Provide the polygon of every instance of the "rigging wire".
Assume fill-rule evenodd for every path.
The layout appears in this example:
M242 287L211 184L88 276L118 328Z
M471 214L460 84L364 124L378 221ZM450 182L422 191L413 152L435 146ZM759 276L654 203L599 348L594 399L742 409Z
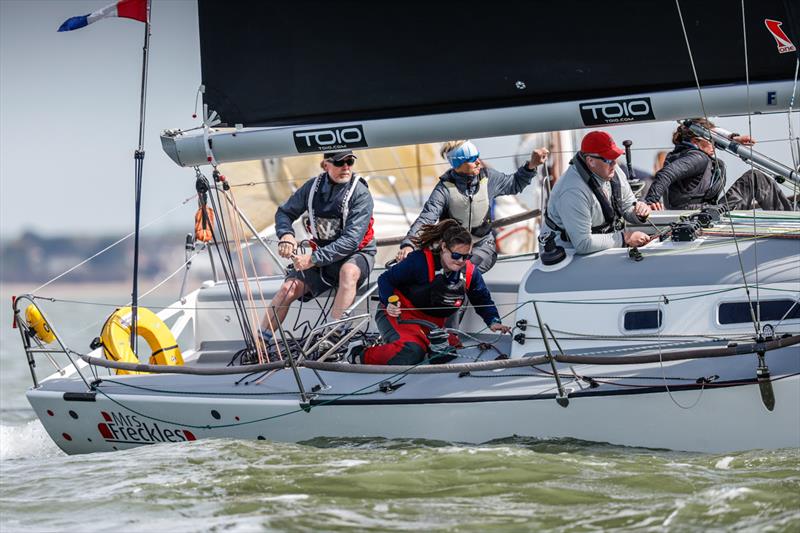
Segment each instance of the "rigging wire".
M706 121L708 121L708 116L702 94L701 86L694 60L693 54L680 5L680 0L675 0L676 5L690 61L693 74L696 84L700 103L703 115ZM753 307L745 270L741 253L733 222L731 219L731 229L733 236L733 241L736 248L738 261L745 286L745 291L747 296L756 337L760 337L760 332ZM715 172L718 168L719 163L716 157L716 148L712 141L713 160L715 165ZM731 211L726 197L722 196L729 211Z
M247 321L246 311L243 307L243 299L235 275L235 271L229 245L224 246L218 241L220 236L225 243L230 243L227 233L225 215L221 207L218 188L210 186L207 178L200 172L199 168L195 167L197 177L206 188L209 193L209 198L212 204L212 208L218 215L215 219L217 230L213 232L213 243L219 257L225 280L234 305L234 309L243 339L248 349L255 347Z
M794 138L791 115L797 93L798 83L798 75L800 72L800 53L796 60L792 92L789 103L787 114L789 137L789 145L794 169L800 169L800 139ZM798 193L798 182L792 182L793 198L793 209L797 211Z
M133 236L136 232L131 232L116 241L96 253L64 271L48 281L33 290L30 294L34 295L40 290L46 287L80 267L98 257ZM175 211L185 206L191 200L197 197L196 194L184 200L178 205L167 211L140 227L140 231L154 224Z
M746 21L744 0L741 0L743 46L745 69L747 100L747 106L748 134L752 140L752 105L750 91L750 83ZM755 320L756 334L758 337L761 331L761 311L760 302L759 279L758 239L754 239L753 245L755 277L756 305ZM750 170L752 181L752 189L754 196L756 189L756 178L754 162L751 157L750 162ZM752 204L753 235L758 235L756 217L755 202L753 199Z

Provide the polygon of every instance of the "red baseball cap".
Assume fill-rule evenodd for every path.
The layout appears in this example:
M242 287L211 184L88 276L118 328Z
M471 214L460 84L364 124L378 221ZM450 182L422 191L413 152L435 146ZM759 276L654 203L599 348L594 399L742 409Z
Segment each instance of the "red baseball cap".
M618 147L611 136L607 133L603 131L593 131L585 135L581 143L581 152L585 154L596 154L607 159L616 159L624 153L624 150Z

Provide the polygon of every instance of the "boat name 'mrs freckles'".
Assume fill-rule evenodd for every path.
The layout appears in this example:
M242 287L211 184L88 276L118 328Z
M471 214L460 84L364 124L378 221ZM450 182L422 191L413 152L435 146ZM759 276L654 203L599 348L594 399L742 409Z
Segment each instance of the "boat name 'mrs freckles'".
M655 120L649 96L631 99L620 99L580 104L580 112L585 126L588 126L621 123L648 120Z
M296 148L301 153L316 152L367 147L368 145L361 125L346 125L348 126L332 127L318 129L294 131L293 135Z
M101 411L101 413L105 421L98 424L98 429L103 438L108 442L119 443L142 444L168 442L183 442L196 440L195 435L188 430L174 427L169 428L160 426L157 422L151 424L140 420L136 415L127 415L122 413Z

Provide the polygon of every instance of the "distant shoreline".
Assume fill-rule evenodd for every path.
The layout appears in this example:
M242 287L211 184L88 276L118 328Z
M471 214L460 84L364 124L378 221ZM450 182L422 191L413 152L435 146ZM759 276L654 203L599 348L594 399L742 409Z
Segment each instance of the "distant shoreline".
M130 297L132 287L130 282L112 281L114 282L55 282L40 290L37 294L43 296L68 295L72 296L83 295L94 295L125 296ZM1 283L0 290L4 297L25 294L37 288L41 283L36 284L18 283ZM177 276L159 288L156 294L170 293L172 299L177 299L181 281L181 277ZM148 290L159 281L153 280L140 280L139 285L140 293Z

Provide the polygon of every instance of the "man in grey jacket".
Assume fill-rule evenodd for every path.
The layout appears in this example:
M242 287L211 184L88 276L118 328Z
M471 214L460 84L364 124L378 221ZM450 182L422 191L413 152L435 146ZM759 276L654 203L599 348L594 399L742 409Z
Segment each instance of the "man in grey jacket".
M350 151L325 153L321 166L325 171L308 181L288 198L276 211L276 234L279 240L278 251L281 257L291 258L293 266L271 304L279 321L283 321L292 302L303 297L314 297L334 287L338 287L331 314L333 319L340 319L344 311L353 303L357 288L369 276L377 249L373 229L373 201L366 182L352 172L357 157ZM311 242L312 254L298 254L298 244L291 224L305 213L309 214L306 228L312 236ZM262 336L269 339L277 325L271 320L275 315L269 311L262 322Z
M512 175L484 167L477 147L470 141L461 140L444 143L440 154L450 162L451 167L439 180L418 217L412 225L400 246L396 259L401 262L414 248L412 239L424 224L434 224L443 219L453 218L470 231L473 238L472 262L484 274L496 263L497 255L495 237L491 227L492 219L491 204L497 196L517 194L530 184L536 173L536 168L545 162L549 152L545 147L533 150L530 159Z
M647 204L637 201L624 175L615 162L624 152L607 132L593 130L583 138L580 150L572 160L567 170L555 184L548 202L542 236L543 240L552 232L556 232L556 242L566 248L573 248L577 254L587 254L624 245L634 247L641 246L649 242L650 237L642 231L624 231L624 221L635 222L645 220L651 211Z

